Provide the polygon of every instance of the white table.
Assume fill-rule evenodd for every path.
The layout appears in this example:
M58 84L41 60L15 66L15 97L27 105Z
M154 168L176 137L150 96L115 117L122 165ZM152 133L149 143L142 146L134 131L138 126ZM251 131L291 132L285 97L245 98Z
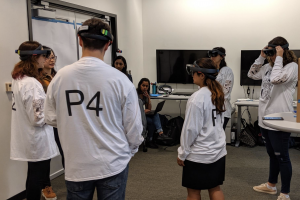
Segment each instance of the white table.
M238 108L237 126L237 138L235 146L238 147L239 147L240 144L239 135L241 131L241 107L243 106L247 106L258 107L259 105L259 100L245 100L243 101L239 101L235 102L235 104ZM293 102L293 107L296 108L297 106L296 101Z
M300 123L297 123L296 120L295 113L289 112L285 112L281 113L276 113L264 116L267 117L283 117L284 120L263 120L264 125L274 129L286 132L296 133L300 133Z

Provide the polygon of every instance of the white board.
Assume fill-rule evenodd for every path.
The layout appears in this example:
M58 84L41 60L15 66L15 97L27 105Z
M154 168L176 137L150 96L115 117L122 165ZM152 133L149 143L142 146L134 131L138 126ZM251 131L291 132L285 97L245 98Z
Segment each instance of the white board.
M33 41L34 40L53 49L57 57L56 70L58 70L63 67L71 64L77 61L77 46L75 32L75 24L71 22L67 22L56 20L40 19L32 18Z

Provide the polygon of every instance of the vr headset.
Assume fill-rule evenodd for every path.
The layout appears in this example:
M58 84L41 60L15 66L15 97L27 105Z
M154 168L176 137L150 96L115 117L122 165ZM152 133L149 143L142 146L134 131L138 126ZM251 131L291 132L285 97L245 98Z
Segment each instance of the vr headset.
M280 46L279 45L276 45L268 44L268 47L272 47L272 49L263 49L263 51L265 54L265 55L269 56L273 56L276 52L276 46ZM289 46L288 42L287 44L281 46L283 49L290 49L288 48Z
M81 36L82 37L93 39L101 40L106 41L113 41L113 37L111 33L107 30L103 29L102 28L98 34L94 34L88 33L89 27L90 26L85 25L80 27L79 28L77 34ZM110 44L111 46L111 43Z
M187 73L192 76L195 72L199 73L200 72L204 74L207 78L214 80L216 79L216 76L214 74L218 73L220 71L217 69L212 69L200 68L202 67L198 65L197 66L196 61L192 64L194 65L191 64L187 64L186 67Z
M42 45L40 45L37 49L33 50L15 50L15 53L20 55L20 60L24 61L28 59L30 56L35 55L44 55L47 59L51 54L51 50L42 50Z
M211 58L212 57L216 57L217 55L226 56L226 54L222 52L217 49L213 49L213 50L208 51L208 57Z

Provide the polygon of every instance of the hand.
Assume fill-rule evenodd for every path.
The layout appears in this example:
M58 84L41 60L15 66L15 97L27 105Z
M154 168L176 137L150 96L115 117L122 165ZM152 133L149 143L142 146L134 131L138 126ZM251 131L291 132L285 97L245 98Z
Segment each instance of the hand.
M283 57L284 50L283 49L281 46L276 46L276 52L277 52L276 56L280 56Z
M144 92L143 95L149 99L150 99L150 97L148 93L149 92Z
M144 110L146 114L150 112L152 110L146 109Z
M179 166L185 166L184 163L184 161L180 160L177 156L177 162Z
M269 48L267 46L265 47L261 50L261 56L265 58L268 57L266 55L263 51L263 50Z

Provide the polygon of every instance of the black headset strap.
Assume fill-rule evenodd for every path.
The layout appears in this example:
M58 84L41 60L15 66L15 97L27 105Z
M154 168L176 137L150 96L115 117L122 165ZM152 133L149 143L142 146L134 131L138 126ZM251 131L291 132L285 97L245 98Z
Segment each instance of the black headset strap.
M214 74L220 71L217 69L211 69L201 68L198 64L197 66L196 60L193 65L196 66L194 68L196 69L190 68L194 71L199 71L206 74Z
M212 49L212 51L217 51L219 55L227 56L226 55L226 54L222 52L217 49L213 48L215 49Z
M113 41L113 37L111 33L107 30L103 29L101 29L99 34L95 34L87 33L89 29L89 26L84 25L84 26L79 27L79 29L77 33L79 35L86 38L96 39L100 40L109 41Z
M278 45L268 44L268 47L273 47L274 48L278 46L280 46L284 49L289 47L289 43L286 44L281 46L282 45Z

